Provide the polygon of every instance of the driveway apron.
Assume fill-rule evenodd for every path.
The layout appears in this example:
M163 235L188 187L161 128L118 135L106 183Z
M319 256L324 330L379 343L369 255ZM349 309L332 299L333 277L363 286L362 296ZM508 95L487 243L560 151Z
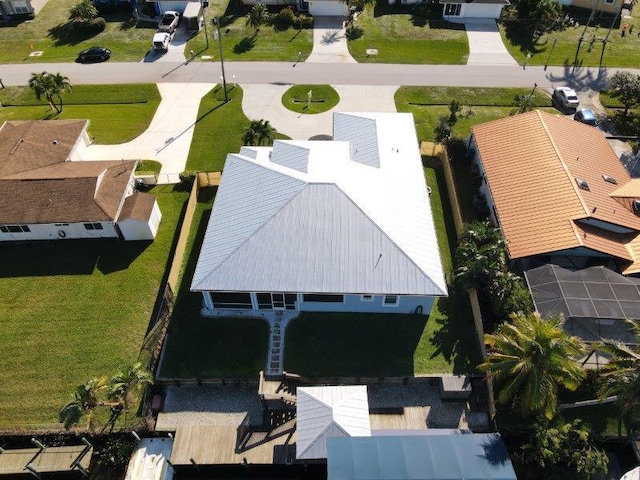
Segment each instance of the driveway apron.
M467 63L469 65L519 65L509 53L504 45L495 20L491 19L466 19L464 23L467 35L470 52Z
M348 48L344 25L345 17L319 16L314 18L313 37L313 50L305 62L316 63L357 63L350 54Z

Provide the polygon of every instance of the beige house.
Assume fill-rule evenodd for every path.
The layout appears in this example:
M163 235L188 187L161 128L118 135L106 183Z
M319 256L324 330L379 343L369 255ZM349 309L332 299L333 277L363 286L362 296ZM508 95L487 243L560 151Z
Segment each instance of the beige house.
M534 111L473 126L469 147L482 179L481 190L487 200L492 221L502 229L511 260L521 260L542 255L561 255L567 257L596 257L614 259L623 274L640 273L640 179L632 179L612 149L601 131L568 118L539 111Z

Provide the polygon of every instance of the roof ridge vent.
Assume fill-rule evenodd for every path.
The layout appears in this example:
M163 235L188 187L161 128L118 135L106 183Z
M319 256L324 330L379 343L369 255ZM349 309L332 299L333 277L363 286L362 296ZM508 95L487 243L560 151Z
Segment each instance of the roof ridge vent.
M602 176L603 180L609 183L616 185L618 184L617 180L613 177L612 176L603 174Z
M590 188L586 180L576 177L575 179L576 183L580 189L588 191L590 191Z

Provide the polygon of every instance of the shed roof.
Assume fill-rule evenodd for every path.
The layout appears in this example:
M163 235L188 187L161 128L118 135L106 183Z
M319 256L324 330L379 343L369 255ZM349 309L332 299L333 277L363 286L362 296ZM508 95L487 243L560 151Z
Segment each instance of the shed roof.
M507 449L498 433L475 434L450 433L446 435L431 435L427 429L423 434L402 436L379 436L364 438L332 438L328 440L328 480L335 480L419 480L515 480L516 476Z
M282 291L287 292L446 295L446 287L412 118L410 114L349 114L335 113L333 135L342 141L277 141L274 147L243 147L239 153L228 156L192 283L192 290L245 291Z
M498 217L512 259L584 247L635 263L640 261L630 244L640 231L640 219L629 207L616 199L616 191L636 190L630 176L609 145L603 133L591 127L566 118L539 111L535 111L478 125L471 128ZM632 234L613 234L595 226L607 224L627 230ZM586 182L587 188L580 188L581 181Z
M355 386L298 387L297 392L297 430L296 459L319 459L328 457L326 447L328 438L351 436L371 436L369 410L366 385Z

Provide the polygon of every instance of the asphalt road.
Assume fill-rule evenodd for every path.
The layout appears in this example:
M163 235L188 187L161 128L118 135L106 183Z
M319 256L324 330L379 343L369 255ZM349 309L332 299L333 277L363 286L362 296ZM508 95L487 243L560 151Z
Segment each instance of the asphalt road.
M579 90L602 90L605 78L617 71L613 69L558 67L550 67L545 71L543 67L499 66L469 65L411 65L319 63L250 62L225 62L226 81L233 84L233 77L240 84L322 84L345 85L415 85L430 86L527 87L537 83L540 88L548 88L559 85L567 85ZM61 73L69 78L72 84L156 83L164 82L185 83L215 83L221 80L220 62L152 63L124 63L106 62L101 64L86 64L68 63L0 65L0 77L5 85L26 85L31 73L45 71ZM630 71L640 74L640 69Z

